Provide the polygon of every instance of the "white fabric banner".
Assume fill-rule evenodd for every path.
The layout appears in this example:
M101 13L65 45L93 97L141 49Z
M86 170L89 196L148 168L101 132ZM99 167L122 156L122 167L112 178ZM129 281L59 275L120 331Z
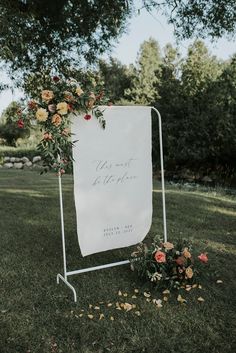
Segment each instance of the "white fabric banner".
M105 108L104 115L106 122L106 127L103 131L95 117L86 120L79 116L73 118L72 123L73 140L78 140L73 149L74 167L74 192L77 220L77 231L80 248L83 256L111 249L126 247L141 242L150 230L152 219L152 189L151 130L151 108L139 106L114 106Z

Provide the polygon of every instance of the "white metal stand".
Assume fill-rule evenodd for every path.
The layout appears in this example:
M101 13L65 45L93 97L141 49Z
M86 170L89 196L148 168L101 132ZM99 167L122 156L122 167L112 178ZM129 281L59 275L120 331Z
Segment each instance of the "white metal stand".
M102 269L112 267L118 266L130 263L130 261L126 260L118 262L106 264L98 266L86 268L84 269L71 271L67 271L66 258L65 238L64 223L63 199L62 193L61 172L58 173L59 189L60 208L61 222L62 245L63 255L63 268L64 276L60 274L57 274L57 284L59 284L59 280L61 279L73 292L74 297L74 301L77 302L77 296L75 288L69 283L67 277L73 275L93 271ZM163 221L164 241L167 242L167 237L166 214L165 197L164 174L163 149L162 134L162 125L161 116L159 112L156 108L152 107L153 110L157 113L159 125L159 136L160 154L161 176L162 195L163 217Z

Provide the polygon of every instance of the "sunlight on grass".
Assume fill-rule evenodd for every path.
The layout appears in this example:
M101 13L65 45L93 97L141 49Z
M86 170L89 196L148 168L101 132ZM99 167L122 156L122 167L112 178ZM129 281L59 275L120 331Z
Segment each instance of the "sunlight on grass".
M219 213L224 215L236 217L236 210L231 210L221 207L211 206L206 208L207 210L215 213Z
M224 243L217 242L210 240L207 242L207 246L213 250L217 252L224 252L230 254L236 255L236 247L234 246L225 245Z
M34 191L36 190L22 189L5 189L4 187L4 193L15 194L20 194L27 195L33 197L48 198L49 196L42 192Z

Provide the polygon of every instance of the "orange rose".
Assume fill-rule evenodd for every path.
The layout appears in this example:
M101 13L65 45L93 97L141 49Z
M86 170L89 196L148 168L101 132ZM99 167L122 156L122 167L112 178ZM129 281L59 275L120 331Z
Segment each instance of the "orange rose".
M52 118L52 122L56 127L57 125L57 127L61 124L62 120L61 116L58 114L54 114Z
M54 94L53 91L47 90L43 90L41 94L42 99L47 102L53 99L54 98Z
M164 242L166 243L163 243L164 248L168 250L170 250L174 248L174 245L173 244L169 242Z
M191 254L188 250L188 248L184 248L183 252L183 256L186 258L191 258Z
M157 251L154 256L156 261L159 263L165 263L166 261L166 257L165 253L161 252L162 251Z

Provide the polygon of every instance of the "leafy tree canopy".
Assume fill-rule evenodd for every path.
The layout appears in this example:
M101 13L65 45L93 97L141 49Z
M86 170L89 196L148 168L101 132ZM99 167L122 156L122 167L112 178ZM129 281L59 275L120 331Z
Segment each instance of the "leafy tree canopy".
M145 9L150 12L156 10L166 14L169 21L174 24L176 35L182 38L188 38L194 35L219 37L225 34L234 35L236 27L236 0L193 0L189 1L171 0L158 1L150 0L142 0L138 1L130 0L59 0L55 1L41 0L0 0L0 58L9 64L10 72L23 71L36 71L43 67L51 67L60 72L64 68L75 64L80 66L82 58L91 63L98 54L108 49L111 39L117 38L125 29L129 18L138 10Z

